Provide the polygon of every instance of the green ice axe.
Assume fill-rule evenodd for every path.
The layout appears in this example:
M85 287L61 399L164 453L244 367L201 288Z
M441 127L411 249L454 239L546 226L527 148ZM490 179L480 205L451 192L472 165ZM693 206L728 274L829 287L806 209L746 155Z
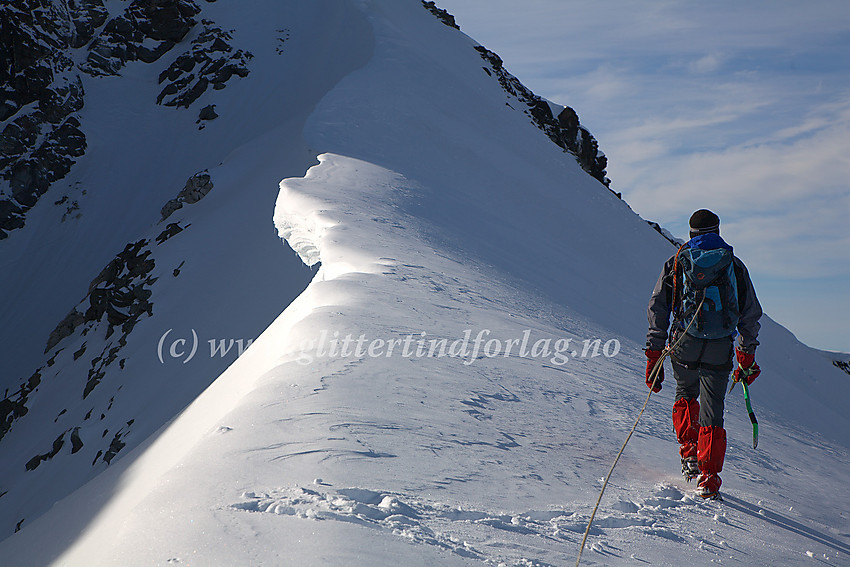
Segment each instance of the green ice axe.
M731 392L737 382L740 381L742 385L745 402L748 413L753 429L753 448L756 449L758 445L758 423L751 404L748 387L746 379L733 381L730 391ZM742 368L739 364L739 367L744 375L748 374L747 370Z

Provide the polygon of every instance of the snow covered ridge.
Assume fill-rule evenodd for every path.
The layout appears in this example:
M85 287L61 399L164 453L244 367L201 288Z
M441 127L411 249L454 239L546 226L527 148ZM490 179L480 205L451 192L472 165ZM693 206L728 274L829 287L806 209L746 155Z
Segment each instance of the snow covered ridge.
M0 344L16 345L3 378L16 387L49 358L21 416L0 443L0 558L11 565L198 565L515 566L572 564L601 478L645 396L642 348L647 294L671 246L541 132L483 64L473 40L435 20L416 0L255 1L256 11L228 1L203 4L203 11L252 56L250 76L202 93L197 106L215 102L217 117L200 130L193 113L155 105L169 57L152 64L129 60L118 76L85 78L91 146L67 179L109 189L90 195L75 223L61 223L48 202L29 211L27 227L2 243L0 258L20 274L0 270L3 292L22 301L3 305ZM758 454L748 446L749 423L739 397L728 400L730 456L724 478L728 507L695 501L681 477L669 416L672 387L655 396L603 502L589 543L588 564L722 563L796 565L812 556L841 566L849 553L842 471L848 470L845 374L769 322L759 354L763 375L751 391L764 432ZM303 340L322 336L332 338L395 341L394 355L353 357L325 356L300 365ZM101 318L78 325L44 356L44 340L74 305L84 317L93 301ZM469 357L415 356L418 337L463 341L467 330ZM589 339L590 352L561 365L530 352L565 339L579 353ZM528 356L486 356L487 340L516 341L528 330ZM221 337L256 339L240 357L224 361ZM114 117L137 117L137 108L152 109L143 121L115 122ZM83 399L91 368L105 370ZM125 338L122 327L143 303L147 303ZM621 352L606 358L603 347L616 338ZM110 14L122 14L128 2L109 0ZM127 243L144 243L117 260ZM481 352L468 365L478 333ZM197 25L177 48L191 44ZM602 354L592 357L595 336Z

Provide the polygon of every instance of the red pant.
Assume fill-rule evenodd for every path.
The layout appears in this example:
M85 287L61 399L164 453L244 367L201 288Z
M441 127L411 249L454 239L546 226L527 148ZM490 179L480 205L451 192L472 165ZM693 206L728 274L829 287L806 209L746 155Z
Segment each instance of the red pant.
M693 398L688 399L682 398L675 402L673 408L673 421L674 427L680 447L680 454L683 459L696 458L701 472L707 474L718 474L722 470L726 449L726 433L724 428L712 425L699 427L699 415L700 409L699 402Z

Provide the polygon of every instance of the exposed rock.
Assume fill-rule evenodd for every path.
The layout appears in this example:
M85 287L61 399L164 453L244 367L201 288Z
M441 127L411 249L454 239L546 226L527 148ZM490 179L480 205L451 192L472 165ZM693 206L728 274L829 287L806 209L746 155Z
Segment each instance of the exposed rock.
M101 3L96 1L63 3L47 0L22 0L18 2L0 4L0 52L9 56L0 57L0 122L4 122L0 135L0 239L7 237L9 231L23 227L26 213L56 180L63 178L70 170L75 158L84 154L86 141L75 113L83 107L84 95L80 78L73 70L74 65L68 51L85 33L85 24L79 32L73 23L75 17L82 17L93 26L97 23Z
M64 178L88 146L77 115L84 105L83 86L70 50L88 46L88 55L78 69L93 76L117 75L129 61L155 62L182 41L197 24L195 17L202 11L194 0L131 0L120 15L110 19L104 0L17 0L0 4L0 100L0 241L24 226L27 213L57 180ZM163 86L156 103L187 108L207 91L223 89L232 78L248 76L251 53L233 48L231 34L204 19L204 28L185 53L178 57L159 77ZM200 113L201 122L217 118L214 105L208 105ZM79 204L74 202L62 219L78 217Z
M77 327L85 323L85 317L74 308L57 326L51 333L48 339L45 349L46 354L63 339L71 335Z
M201 109L199 113L199 120L205 120L203 121L214 120L220 116L215 112L215 105L209 105Z
M170 200L162 207L161 212L161 221L167 218L176 211L183 207L183 203L177 198L175 198ZM167 235L163 240L167 239Z
M609 188L610 182L606 173L607 157L599 150L597 141L579 122L578 116L572 108L564 107L555 118L551 104L544 99L533 93L516 78L505 70L501 59L498 55L482 46L475 47L483 59L489 63L489 67L484 67L484 71L491 76L495 76L506 93L525 105L524 112L531 118L532 122L560 147L576 156L577 162L585 171ZM445 24L456 29L460 29L452 15L445 10L437 7L435 2L422 0L422 5ZM621 194L611 191L620 199Z
M101 27L106 21L108 17L108 12L105 7L102 0L68 0L67 4L72 17L75 32L71 44L71 48L79 48L84 46L93 38L95 30Z
M80 427L75 427L71 434L71 438L72 448L71 453L74 454L80 450L84 445L80 437L79 433Z
M193 204L199 201L209 193L213 186L209 173L205 170L190 177L184 187L178 194L176 198L172 199L166 203L161 210L162 221L169 217L172 213L181 208L184 204Z
M118 329L121 333L116 345L112 342L108 342L99 356L92 359L82 397L86 398L105 376L107 367L115 361L120 350L125 346L127 337L142 316L152 316L151 287L156 280L151 274L156 265L151 256L150 241L143 239L125 246L124 250L111 260L91 283L87 297L74 309L63 320L49 336L45 352L49 351L65 338L74 333L78 327L85 325L87 329L99 323L107 324L106 336L107 340ZM74 354L74 360L80 358L85 351L85 345ZM10 407L6 413L15 409Z
M599 151L597 141L588 131L581 126L577 115L571 107L565 107L555 118L550 103L535 94L522 84L519 80L504 69L502 60L498 55L480 45L475 48L484 60L490 64L483 69L491 76L495 76L506 93L516 98L525 105L525 111L536 125L557 145L576 156L577 162L585 171L608 187L611 181L606 177L607 158Z
M65 431L53 442L51 451L43 454L37 455L30 459L26 464L26 470L30 471L34 470L44 461L50 460L57 455L64 445L65 441L65 436L69 431Z
M156 238L157 244L161 244L175 235L183 231L185 227L181 227L178 223L170 223Z
M660 234L667 240L672 244L677 247L681 246L684 242L675 238L670 232L665 229L659 224L653 221L649 221L645 221L655 230ZM616 193L618 197L622 198L620 193Z
M122 440L123 435L127 433L122 430L115 434L107 450L103 456L103 460L107 465L111 463L112 459L127 445ZM128 425L128 427L132 422L132 420Z
M91 43L87 60L81 67L86 72L92 75L117 75L123 66L128 62L137 60L149 63L156 61L183 39L197 22L193 17L200 12L200 8L191 0L134 0L125 10L123 14L108 21L101 32Z
M205 170L196 174L189 179L183 189L178 196L187 204L193 204L199 201L209 193L213 186L209 173Z
M246 77L249 73L248 62L253 56L248 52L234 49L230 43L232 39L230 33L214 26L212 21L204 20L204 30L192 43L191 49L181 55L165 70L159 75L159 81L164 86L157 98L157 103L167 106L188 107L202 95L211 85L214 90L221 90L233 76ZM211 114L215 114L214 110L210 109Z
M434 1L430 1L422 0L422 5L447 26L460 30L459 26L456 22L454 16L445 10L437 7Z

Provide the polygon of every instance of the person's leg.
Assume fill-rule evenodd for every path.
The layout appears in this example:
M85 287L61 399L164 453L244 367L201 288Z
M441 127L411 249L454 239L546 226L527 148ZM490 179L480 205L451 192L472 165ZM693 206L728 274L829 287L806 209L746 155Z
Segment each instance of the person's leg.
M673 360L673 368L676 381L676 399L673 406L672 417L674 428L680 447L680 456L682 460L683 473L689 480L697 475L697 450L698 446L700 405L697 399L700 393L700 382L698 370L690 368Z
M685 334L679 341L680 335L676 335L673 342L676 346L672 353L671 360L676 381L676 400L673 407L673 424L680 447L680 453L682 465L682 472L687 480L691 480L699 475L699 469L697 463L699 428L698 418L700 411L700 404L698 400L700 393L700 381L697 363L703 350L705 341Z
M699 371L701 404L699 418L699 434L697 452L698 465L701 473L699 484L700 493L707 498L718 493L721 483L719 474L722 470L726 451L726 433L724 427L724 415L725 397L731 363L732 346L730 341L713 341L707 345Z
M713 426L723 428L724 424L725 396L729 378L729 372L725 370L718 370L702 367L698 369L699 379L699 385L701 404L699 415L699 426L704 427Z

